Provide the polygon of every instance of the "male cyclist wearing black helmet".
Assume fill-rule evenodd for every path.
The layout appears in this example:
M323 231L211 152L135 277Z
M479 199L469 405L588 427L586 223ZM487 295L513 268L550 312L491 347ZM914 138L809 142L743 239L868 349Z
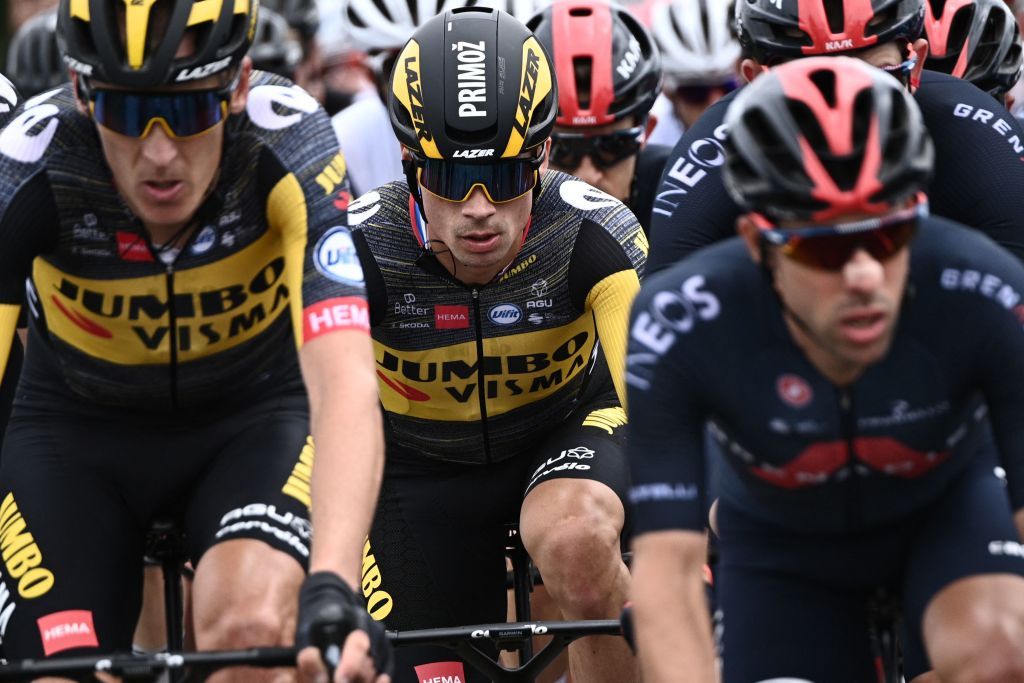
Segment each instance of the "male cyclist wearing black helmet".
M550 168L574 175L627 204L646 230L650 223L654 194L671 147L645 144L658 122L649 112L661 88L662 73L659 52L645 28L624 8L599 0L558 0L526 23L551 56L559 88L559 107L549 157Z
M506 614L504 525L515 522L549 592L567 619L616 617L628 595L628 573L621 559L626 467L622 451L624 350L629 303L637 290L647 241L635 217L619 200L569 175L545 170L545 151L557 111L557 89L549 55L524 25L505 12L471 6L442 13L418 28L398 56L388 90L392 125L407 154L406 177L360 196L348 211L356 247L364 261L388 456L381 499L364 556L363 592L371 614L391 628L404 629L503 621ZM575 681L633 681L635 663L619 637L578 640L570 649L570 664ZM397 651L396 681L487 680L442 648L403 648Z
M17 86L23 97L27 98L66 82L68 78L68 70L61 58L57 48L56 35L56 10L49 10L40 13L26 21L11 38L7 56L7 67L8 75Z
M812 58L779 66L744 89L727 110L726 185L746 213L736 222L740 236L700 251L647 280L633 307L628 354L630 495L637 526L634 547L634 617L645 681L715 681L714 658L701 582L706 518L704 438L708 427L719 449L711 470L719 490L717 598L724 615L721 649L724 683L803 681L849 683L882 680L868 630L868 603L880 588L898 599L905 626L901 643L907 681L932 668L943 683L1024 680L1024 547L1010 505L1024 503L1024 330L1021 325L1024 267L980 233L929 215L924 189L932 163L932 146L915 102L896 80L856 59ZM996 444L1006 469L1008 489L990 466Z
M966 81L923 69L928 44L922 37L925 0L743 0L737 3L737 27L744 58L740 70L748 82L777 64L811 55L851 55L887 70L911 89L935 143L935 172L929 188L933 213L975 227L1018 256L1024 259L1024 193L1006 190L1024 185L1024 128L993 99ZM730 236L739 209L722 184L723 140L729 135L722 118L731 99L729 95L707 111L677 144L659 186L653 210L651 272L659 270L697 249Z
M305 568L351 598L346 609L356 619L360 609L348 586L359 585L359 549L372 513L382 448L362 273L336 195L344 189L344 165L327 118L311 97L284 79L253 71L246 57L257 21L257 3L244 0L113 2L106 0L62 0L58 8L58 38L73 84L27 100L0 134L0 367L24 298L31 337L0 464L0 537L4 546L2 643L7 659L128 650L139 609L142 549L147 524L157 515L180 519L196 574L193 587L195 638L201 650L291 643ZM316 438L316 469L345 482L344 491L314 501L313 518L328 517L311 550L309 482L313 453ZM349 652L347 676L372 667L366 634L352 634L362 653ZM249 681L272 675L234 670L220 676Z
M971 82L1010 108L1014 105L1008 92L1021 76L1022 62L1022 46L1019 28L1011 8L1002 0L926 0L925 31L929 45L926 67L931 70L944 72Z

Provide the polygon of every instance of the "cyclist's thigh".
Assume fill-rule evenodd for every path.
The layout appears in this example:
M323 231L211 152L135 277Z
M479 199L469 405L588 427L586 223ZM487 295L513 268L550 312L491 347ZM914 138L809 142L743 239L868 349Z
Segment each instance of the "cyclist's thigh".
M532 460L525 482L524 498L539 485L548 481L567 478L597 481L607 486L623 505L627 518L629 507L626 503L629 485L629 471L624 449L625 411L612 401L600 401L573 413L560 428L545 438Z
M380 500L369 541L364 548L362 586L370 614L391 629L402 630L503 622L506 617L504 539L503 524L517 519L519 500L518 482L523 478L526 464L513 459L487 466L428 462L409 450L390 445ZM460 664L454 652L443 648L418 646L397 648L395 683L410 683L447 676L452 680L487 681L467 665Z
M70 418L48 416L40 419L16 418L9 424L0 471L0 544L4 548L0 593L0 636L5 657L12 659L81 653L83 648L105 651L129 651L141 601L142 524L129 507L118 485L118 474L106 466L116 459L129 464L132 453L106 434Z
M191 559L197 564L204 553L216 544L235 539L255 539L290 556L305 570L308 564L311 529L309 517L310 479L314 456L312 442L308 437L309 415L305 396L288 395L263 401L248 409L226 417L210 430L210 440L220 444L191 490L185 516L185 528ZM339 495L343 489L343 481L339 486Z
M921 628L924 612L932 598L946 586L963 577L987 574L1014 574L1024 576L1024 562L1020 541L1003 481L994 474L990 460L982 459L953 483L940 501L927 514L912 544L905 577L904 594L905 628L904 661L908 680L930 668L922 643Z
M790 678L818 683L875 683L867 621L867 597L878 583L873 570L887 558L889 540L866 537L853 542L786 531L747 516L723 499L718 512L720 531L718 570L715 576L718 605L722 613L722 640L723 680L727 683L748 683Z

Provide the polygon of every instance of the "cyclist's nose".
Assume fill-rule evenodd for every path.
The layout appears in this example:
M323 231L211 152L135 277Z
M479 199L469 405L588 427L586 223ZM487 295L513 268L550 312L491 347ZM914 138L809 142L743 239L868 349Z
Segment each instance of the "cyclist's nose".
M467 217L475 219L486 218L492 215L496 212L496 207L488 198L486 194L481 187L474 187L471 191L469 196L463 203L462 210L462 214Z
M594 164L590 156L584 156L579 165L572 174L581 180L595 186L603 177L603 171Z

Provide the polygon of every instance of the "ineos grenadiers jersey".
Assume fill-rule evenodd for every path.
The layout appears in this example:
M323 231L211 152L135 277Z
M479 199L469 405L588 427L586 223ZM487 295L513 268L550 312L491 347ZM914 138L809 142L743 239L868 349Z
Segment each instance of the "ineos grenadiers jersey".
M912 249L907 292L889 353L847 388L838 388L822 376L793 341L784 322L777 295L738 237L712 246L646 280L632 311L627 370L630 422L627 438L636 529L639 533L671 529L702 530L706 525L704 443L706 423L720 446L721 460L713 463L720 497L754 518L795 531L838 533L870 529L903 518L942 496L947 486L985 445L985 414L989 415L1015 509L1024 504L1024 327L1024 267L981 234L941 219L925 219Z
M196 215L194 232L175 258L151 246L146 231L115 189L93 122L78 112L69 87L57 88L26 101L0 135L0 337L6 342L17 320L19 305L27 297L31 339L15 404L50 410L59 405L69 410L158 412L247 403L270 392L302 389L295 346L334 329L369 329L361 267L346 226L347 192L344 163L328 118L309 95L281 77L254 72L246 111L227 122L221 168L214 188ZM0 368L7 357L7 344L0 345Z
M932 213L976 228L1024 260L1024 193L1015 189L1024 187L1024 127L989 95L968 82L945 74L924 70L914 96L935 146L934 175L928 192ZM655 273L706 245L735 236L735 221L741 210L726 192L722 179L723 149L721 144L728 132L722 121L734 94L729 94L710 107L679 141L664 169L654 202L650 232L652 250L647 272Z
M349 219L365 270L387 440L432 458L471 463L493 462L524 454L582 404L604 409L590 417L609 431L626 420L621 405L628 310L637 290L647 251L647 239L633 214L620 201L564 173L547 171L522 246L505 271L487 286L467 286L451 276L438 259L446 255L424 249L424 226L405 182L392 182L362 196L350 209Z

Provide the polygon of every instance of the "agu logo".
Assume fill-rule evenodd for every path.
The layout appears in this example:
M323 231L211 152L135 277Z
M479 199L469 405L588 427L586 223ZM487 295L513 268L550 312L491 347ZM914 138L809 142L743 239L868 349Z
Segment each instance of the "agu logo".
M522 312L520 308L513 304L500 304L491 308L488 313L488 317L492 323L499 325L509 325L519 322L522 318Z
M807 405L813 398L813 393L811 388L805 380L798 376L791 374L784 374L778 378L776 387L779 395L782 400L789 405L797 408L801 408Z
M349 229L340 226L331 229L320 239L315 250L315 268L328 278L340 282L351 284L361 284L363 280L363 272Z

